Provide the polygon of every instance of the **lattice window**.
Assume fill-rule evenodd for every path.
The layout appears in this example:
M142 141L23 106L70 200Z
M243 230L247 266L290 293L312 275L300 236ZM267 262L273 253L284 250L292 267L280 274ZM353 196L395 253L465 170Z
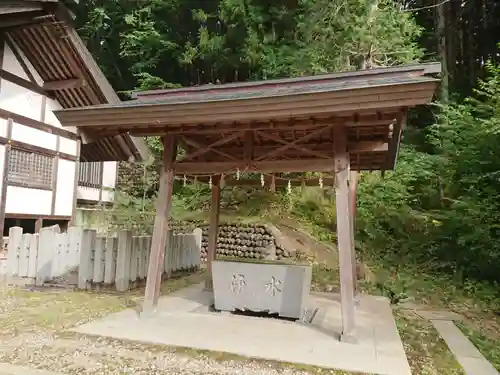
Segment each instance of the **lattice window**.
M52 187L53 167L54 158L49 156L12 148L9 153L8 168L8 181L17 184L28 187L39 188L45 188L49 189Z
M103 162L81 162L80 165L78 175L78 185L81 186L95 188L100 188L102 185Z

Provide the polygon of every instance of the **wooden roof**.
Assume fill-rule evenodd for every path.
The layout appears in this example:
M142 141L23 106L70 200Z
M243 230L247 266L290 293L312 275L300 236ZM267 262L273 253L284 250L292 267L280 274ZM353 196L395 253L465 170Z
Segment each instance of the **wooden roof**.
M71 15L63 4L56 0L9 0L8 4L0 4L0 31L4 32L7 41L14 42L23 52L37 71L44 82L42 89L57 100L65 108L71 108L103 104L117 104L120 100L74 29L71 25ZM147 147L142 139L133 137L125 133L107 138L96 135L91 139L86 136L82 145L81 156L83 161L127 160L132 157L137 160L145 158L148 153Z
M89 134L113 135L128 132L135 135L177 134L180 143L186 154L173 165L177 173L196 174L227 173L236 169L266 172L332 171L333 167L333 139L339 126L347 126L351 167L360 170L390 169L394 167L402 128L409 108L430 102L439 81L427 75L439 72L440 64L422 64L408 66L333 74L321 76L225 85L213 85L175 90L150 91L136 94L137 100L115 104L55 111L63 126L78 126Z

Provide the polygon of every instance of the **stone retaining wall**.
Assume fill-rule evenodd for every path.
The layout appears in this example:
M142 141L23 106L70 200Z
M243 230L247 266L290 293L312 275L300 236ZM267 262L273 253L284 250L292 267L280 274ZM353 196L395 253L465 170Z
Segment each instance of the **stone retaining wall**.
M295 250L282 235L278 228L270 224L266 224L227 223L219 226L217 246L217 258L236 258L262 260L280 260L295 257ZM198 227L202 229L202 241L201 258L202 262L206 262L208 241L208 224L202 224L198 221L173 224L173 231L180 233L189 231L191 227Z

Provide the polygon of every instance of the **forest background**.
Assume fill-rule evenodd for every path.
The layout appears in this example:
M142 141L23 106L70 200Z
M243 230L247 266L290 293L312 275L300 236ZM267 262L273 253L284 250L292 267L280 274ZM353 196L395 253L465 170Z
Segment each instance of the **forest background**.
M419 61L439 61L443 63L442 83L434 104L414 110L410 114L397 167L395 172L362 174L358 190L357 247L362 257L383 263L395 275L403 268L449 277L458 285L476 290L479 284L497 285L500 280L500 104L500 47L500 0L273 0L83 0L75 9L79 31L109 80L125 99L131 90L175 87L266 79L388 66ZM259 188L237 187L223 192L222 206L250 216L268 214L289 215L307 225L321 240L335 241L335 210L331 192L317 188L297 189L290 194L285 189L273 195ZM157 171L161 142L152 137L148 143L157 159L141 165L121 164L119 176L120 198L116 206L137 224L137 217L129 216L134 212L152 212L158 178ZM210 194L207 186L179 184L175 189L174 206L177 211L201 212L209 205ZM487 299L498 300L498 288L489 289Z

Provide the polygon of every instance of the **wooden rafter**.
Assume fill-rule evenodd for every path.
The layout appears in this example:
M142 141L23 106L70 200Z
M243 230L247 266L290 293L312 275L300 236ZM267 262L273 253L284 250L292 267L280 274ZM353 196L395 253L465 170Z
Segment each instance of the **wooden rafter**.
M84 79L80 78L71 78L69 79L60 80L54 81L48 81L43 84L43 89L50 91L56 91L66 89L73 89L82 87L86 85L86 83Z
M33 75L31 71L27 65L25 60L23 59L20 51L19 50L18 46L15 44L10 35L6 34L7 35L6 40L6 42L16 58L18 62L29 79L32 84L38 85L38 84Z

